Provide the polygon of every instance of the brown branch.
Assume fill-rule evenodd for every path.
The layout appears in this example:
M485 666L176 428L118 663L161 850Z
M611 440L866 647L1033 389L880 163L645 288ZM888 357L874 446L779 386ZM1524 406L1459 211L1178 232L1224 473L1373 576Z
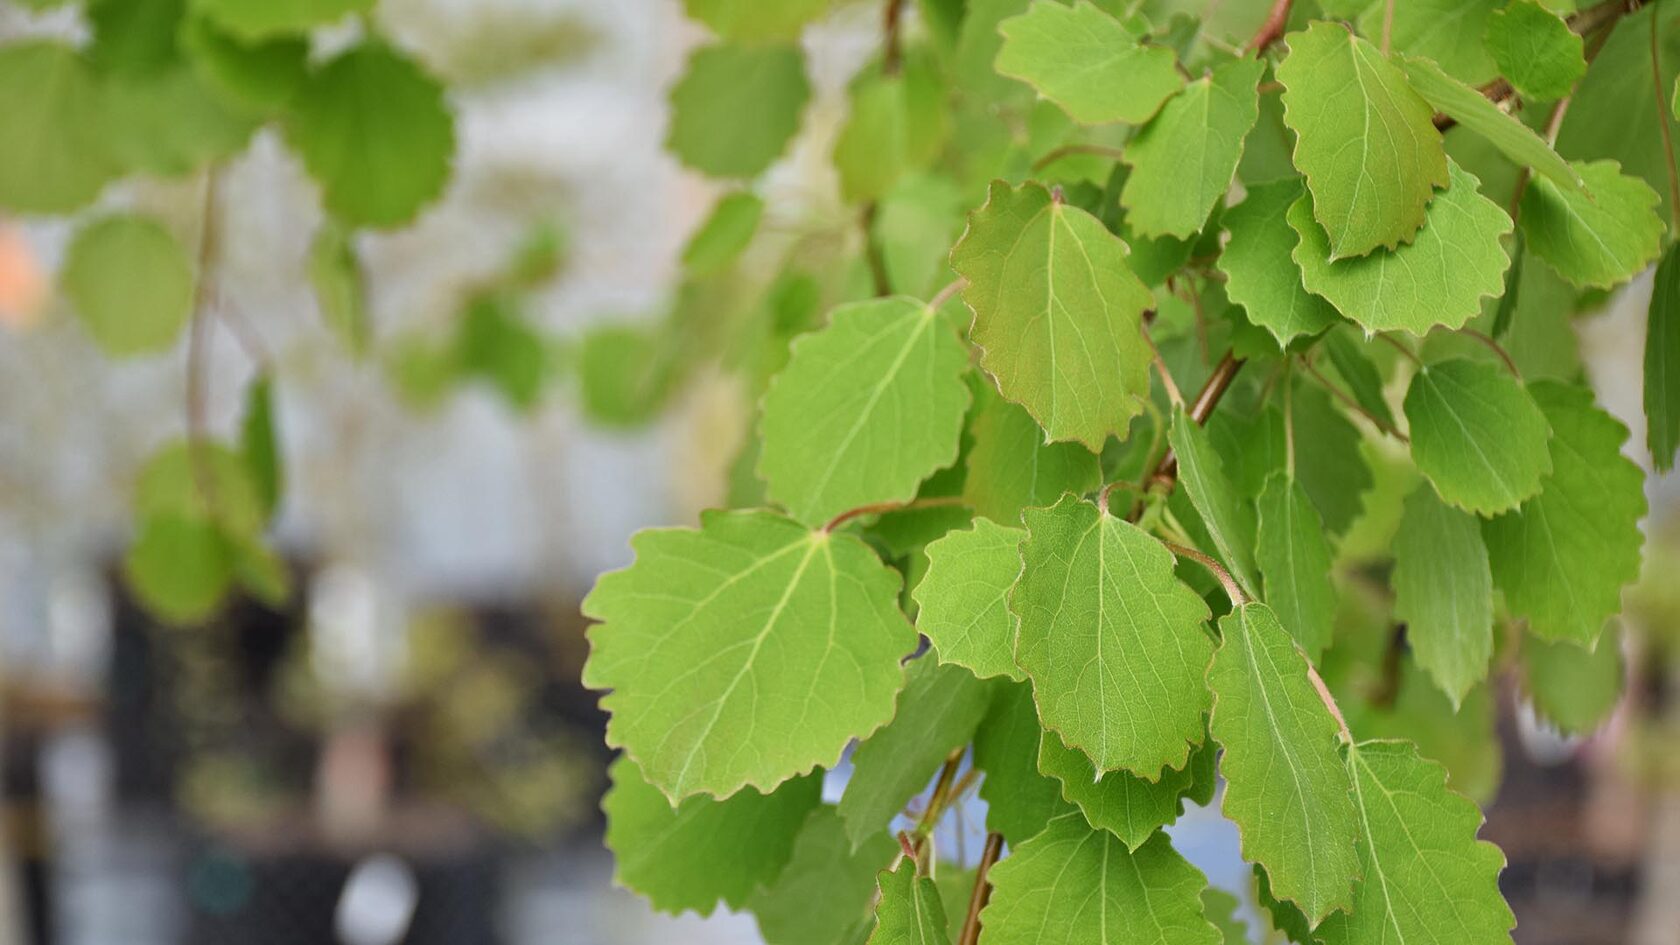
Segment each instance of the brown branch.
M1274 0L1267 17L1245 47L1245 51L1259 54L1283 35L1291 9L1293 0Z
M977 868L975 881L969 904L957 945L976 945L981 932L979 917L991 895L991 885L988 878L989 870L1000 857L1003 839L1000 833L992 832L987 835L986 843Z
M851 519L866 515L940 507L958 506L965 504L961 496L940 496L915 499L907 502L889 502L875 503L857 507L841 512L822 527L822 531L831 532Z
M882 74L889 76L897 74L900 70L902 63L902 15L906 4L905 0L886 0L883 15L883 37Z
M948 756L941 770L927 805L918 821L913 833L914 840L913 845L918 855L944 811L952 794L951 787L957 770L961 762L965 748L958 748Z

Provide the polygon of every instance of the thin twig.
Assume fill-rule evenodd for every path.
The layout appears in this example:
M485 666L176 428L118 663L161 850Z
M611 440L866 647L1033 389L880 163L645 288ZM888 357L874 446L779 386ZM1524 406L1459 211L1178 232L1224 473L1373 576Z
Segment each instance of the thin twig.
M1152 362L1160 378L1163 387L1171 404L1176 407L1182 407L1184 403L1183 397L1157 347L1154 343L1146 326L1140 325L1140 334L1151 355Z
M1106 145L1083 143L1074 143L1060 146L1051 150L1033 163L1032 172L1037 173L1064 157L1075 155L1091 155L1120 160L1124 154L1124 148Z
M1344 406L1367 420L1380 431L1404 443L1410 443L1409 437L1397 428L1364 408L1357 400L1330 381L1309 361L1303 358L1301 364L1307 374Z
M1258 55L1283 35L1292 5L1292 0L1274 0L1266 18L1245 47L1247 51Z
M965 748L959 748L950 753L942 767L928 802L913 832L914 846L919 852L926 837L931 834L947 805L955 775L963 757Z
M1378 333L1376 337L1390 345L1415 364L1420 367L1424 366L1419 356L1401 342L1386 333Z
M1385 57L1390 53L1394 14L1395 10L1395 0L1386 0L1381 31L1381 52Z
M1199 424L1205 423L1208 417L1223 397L1237 373L1245 362L1228 351L1213 370L1203 387L1189 407L1188 415L1191 420ZM1140 480L1147 485L1159 480L1169 487L1176 479L1176 458L1170 447Z
M990 897L991 889L989 870L1000 858L1003 838L998 832L990 832L977 868L974 886L957 945L977 945L981 930L979 918Z
M866 515L940 507L958 506L965 504L961 496L941 496L915 499L907 502L885 502L869 504L850 509L838 514L822 527L822 532L831 532L851 519Z
M883 15L883 35L882 74L890 76L899 73L902 63L902 15L906 0L886 0Z
M1240 607L1250 600L1229 572L1216 559L1197 550L1166 539L1157 539L1170 551L1178 556L1188 558L1200 564L1218 579L1234 607Z
M216 249L216 217L218 209L219 166L213 165L206 170L197 253L197 266L187 347L186 384L187 444L195 484L212 519L216 518L218 506L214 476L208 451L208 349L211 342L213 326L209 311L213 280L212 271Z
M1341 738L1347 743L1351 744L1353 740L1349 727L1339 707L1324 681L1310 660L1303 656L1307 667L1308 677L1321 701L1326 707L1337 723Z
M1650 52L1653 82L1655 89L1655 109L1664 147L1669 184L1671 229L1680 229L1680 168L1677 168L1675 150L1666 107L1667 96L1663 85L1659 47L1659 26L1654 14L1650 32Z
M1511 374L1521 380L1520 370L1512 358L1499 343L1489 336L1479 331L1465 327L1457 330L1459 334L1472 338L1492 350L1502 361Z

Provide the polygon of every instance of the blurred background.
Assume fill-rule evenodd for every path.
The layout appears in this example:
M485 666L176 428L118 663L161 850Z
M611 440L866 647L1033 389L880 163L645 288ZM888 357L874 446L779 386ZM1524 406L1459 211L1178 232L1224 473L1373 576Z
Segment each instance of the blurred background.
M682 169L664 150L668 90L703 31L674 0L382 0L379 29L448 84L457 144L449 187L409 228L354 236L355 274L372 353L352 359L319 298L320 199L271 127L216 172L218 326L198 340L202 391L190 394L187 342L162 356L113 362L93 344L54 288L75 221L0 217L0 945L756 942L750 916L662 917L614 885L598 807L608 761L594 696L577 683L586 648L578 605L599 572L628 563L628 535L646 525L688 523L732 494L746 431L742 383L764 365L674 364L670 346L704 346L711 313L798 328L867 273L823 270L857 232L828 162L848 80L877 49L879 4L839 2L803 39L814 93L795 144L756 187L780 253L804 253L809 273L791 278L749 256L725 278L698 280L682 264L685 243L726 189ZM1680 484L1653 479L1645 579L1630 592L1616 673L1627 695L1592 734L1566 736L1541 723L1509 677L1454 716L1437 692L1399 679L1392 703L1439 726L1448 752L1457 727L1498 732L1453 764L1457 783L1490 802L1487 832L1512 861L1503 879L1524 943L1680 943L1680 765L1669 750L1680 722L1676 668L1656 657L1680 623ZM249 380L268 372L287 486L272 531L293 589L280 605L235 593L203 627L166 626L135 602L120 566L132 534L131 496L146 459L197 420L218 437L238 435ZM1575 318L1572 333L1603 403L1643 438L1638 384L1648 277ZM1232 829L1211 811L1193 811L1173 829L1180 847L1217 883L1242 894L1249 884ZM142 209L190 229L204 202L205 179L138 176L106 189L103 205ZM86 36L79 10L0 1L0 39ZM977 857L983 816L974 800L940 848ZM327 48L355 39L352 23L322 39Z

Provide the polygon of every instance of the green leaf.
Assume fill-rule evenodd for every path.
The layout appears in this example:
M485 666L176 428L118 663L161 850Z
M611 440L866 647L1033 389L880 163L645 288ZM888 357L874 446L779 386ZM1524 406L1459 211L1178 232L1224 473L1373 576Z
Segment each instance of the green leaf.
M1180 410L1174 414L1169 440L1178 464L1180 482L1192 501L1212 539L1221 561L1247 593L1257 596L1261 586L1254 558L1257 523L1254 509L1237 490L1225 473L1222 461L1205 430Z
M177 60L176 32L186 5L186 0L87 0L85 14L94 35L88 49L89 59L104 73L126 79L155 75L173 64Z
M1165 769L1159 781L1149 781L1125 771L1099 772L1083 752L1066 747L1054 733L1047 733L1040 738L1038 765L1041 772L1058 779L1064 799L1078 806L1090 826L1110 832L1120 839L1128 850L1135 851L1160 828L1173 822L1180 813L1182 796L1194 784L1195 774L1191 763L1179 770Z
M852 755L853 772L838 807L854 849L880 832L916 793L922 790L949 754L966 746L989 707L991 690L966 669L924 658L911 662L893 720L864 741Z
M1412 88L1431 105L1482 137L1517 164L1529 167L1552 180L1563 188L1585 193L1586 187L1578 172L1558 155L1535 131L1499 107L1479 91L1449 76L1433 61L1426 59L1402 58L1401 63Z
M1210 886L1201 893L1204 916L1221 931L1223 945L1248 945L1247 924L1235 914L1242 904L1238 897L1222 889Z
M752 894L747 906L756 915L760 932L767 945L853 945L862 940L871 923L871 905L877 891L876 874L889 864L899 847L884 830L862 847L854 850L845 837L842 821L832 806L822 805L810 814L796 841L792 860L772 884Z
M926 165L938 155L947 135L946 88L929 60L923 55L910 55L891 75L874 68L867 71L850 86L850 110L836 137L834 155L843 200L860 203L878 200L908 171Z
M1676 451L1680 446L1680 251L1671 245L1655 273L1647 320L1644 359L1643 403L1647 422L1647 443L1655 468L1664 472L1673 468Z
M349 231L328 221L318 231L309 251L308 273L323 320L349 353L358 358L365 356L371 345L372 327L362 269Z
M934 174L914 173L905 176L881 201L873 221L873 235L879 248L890 287L895 291L914 295L934 293L954 279L949 263L949 248L960 234L964 220L964 195L950 178Z
M1221 935L1203 916L1200 895L1207 885L1205 877L1178 853L1164 834L1158 834L1134 853L1108 831L1092 829L1076 811L1056 818L1041 834L1022 844L990 871L993 893L980 918L988 945L1022 945L1052 941L1072 945L1217 945Z
M1655 211L1662 199L1642 180L1622 174L1614 160L1573 164L1586 182L1591 195L1561 190L1546 179L1538 178L1525 190L1521 202L1520 223L1527 248L1546 261L1557 273L1578 287L1610 288L1635 276L1660 255L1664 224Z
M1212 209L1230 187L1242 153L1243 141L1258 119L1257 85L1266 65L1258 60L1242 59L1223 64L1174 95L1148 124L1139 129L1127 144L1123 160L1133 168L1119 199L1127 211L1127 223L1135 232L1151 236L1168 235L1187 237L1201 230Z
M1483 297L1500 295L1510 260L1500 240L1513 229L1511 219L1501 207L1477 192L1478 180L1455 163L1451 165L1451 186L1435 196L1422 229L1417 231L1415 240L1394 250L1380 250L1359 258L1336 258L1323 230L1315 221L1316 196L1305 194L1288 210L1287 220L1300 239L1292 254L1307 289L1329 300L1340 312L1370 332L1404 330L1421 336L1437 325L1458 328L1480 313ZM1541 178L1535 185L1547 186Z
M1394 426L1394 419L1383 390L1383 378L1358 344L1344 330L1327 334L1323 342L1323 349L1337 373L1346 384L1351 395L1361 408L1384 423Z
M1256 551L1257 564L1264 581L1265 599L1310 658L1316 660L1330 644L1337 597L1331 580L1333 556L1321 518L1298 481L1288 472L1280 469L1269 476L1256 504L1258 519Z
M1473 687L1457 708L1437 684L1413 660L1401 659L1397 692L1389 706L1373 706L1349 700L1350 725L1357 739L1405 738L1416 744L1421 755L1444 764L1449 771L1449 786L1483 804L1493 802L1502 778L1503 758L1497 725L1500 708L1488 684Z
M577 360L580 403L584 416L592 423L607 429L634 429L649 423L666 403L676 377L667 348L656 328L638 325L604 324L592 328L584 334Z
M1659 196L1658 216L1668 220L1669 165L1663 127L1667 124L1670 136L1677 130L1670 124L1667 91L1680 77L1680 30L1665 27L1657 31L1661 78L1654 77L1650 47L1659 9L1649 4L1621 17L1573 95L1554 147L1566 159L1589 161L1608 158L1620 162L1623 172L1643 179Z
M1482 42L1490 17L1504 0L1404 0L1393 4L1391 47L1394 51L1435 60L1449 76L1471 85L1481 85L1496 78L1496 65ZM1359 31L1367 37L1380 37L1384 32L1385 2L1367 4L1358 21Z
M1215 264L1227 277L1225 289L1230 300L1242 306L1251 323L1272 333L1281 348L1300 336L1319 333L1338 321L1337 310L1322 298L1307 291L1302 282L1301 273L1292 256L1299 238L1287 221L1286 214L1305 189L1298 178L1250 186L1243 202L1227 210L1221 220L1231 236Z
M608 770L612 785L601 804L607 819L605 843L614 856L615 882L647 898L656 909L676 914L689 909L708 916L720 900L735 911L743 908L754 890L775 880L793 856L795 841L809 814L821 804L822 776L814 774L791 780L767 795L747 788L722 801L692 796L674 808L663 794L645 780L633 760L621 754ZM728 843L733 855L716 857L719 844Z
M1337 754L1338 726L1309 680L1309 664L1269 607L1249 602L1220 620L1223 639L1207 677L1215 695L1210 732L1224 750L1220 769L1227 783L1221 810L1242 832L1242 857L1265 867L1277 896L1297 903L1314 922L1354 901L1353 882L1361 875L1356 850L1358 830L1347 771Z
M895 869L882 871L878 876L879 900L876 906L875 925L868 940L869 945L948 945L947 919L938 888L933 879L918 876L915 861L907 857L901 861Z
M410 222L422 208L440 196L450 176L455 143L454 120L438 82L404 54L379 41L367 41L344 52L313 71L292 99L285 121L286 136L312 177L321 185L326 210L350 226L392 227Z
M240 453L244 458L264 519L272 519L282 494L284 474L274 415L273 375L265 371L256 376L247 386L245 411L241 423Z
M714 206L712 212L690 238L683 251L682 263L690 274L704 276L720 272L733 263L748 246L760 223L764 207L762 199L750 191L738 190L724 195Z
M1049 0L1036 0L1026 12L998 24L1004 41L994 64L998 74L1025 81L1081 124L1098 124L1110 122L1144 123L1184 82L1176 68L1176 56L1164 47L1146 45L1118 20L1086 0L1068 6Z
M1360 857L1364 877L1349 911L1332 915L1313 933L1326 945L1351 945L1376 941L1461 943L1508 943L1515 920L1498 889L1498 875L1506 860L1497 847L1475 838L1483 817L1473 802L1447 788L1445 768L1420 757L1409 742L1369 741L1347 748L1347 765L1352 777L1362 826Z
M930 307L904 296L847 304L835 310L826 328L795 340L789 364L772 381L763 401L762 450L758 467L771 499L786 507L795 518L814 527L845 511L870 504L909 501L927 476L955 461L970 394L962 376L970 363L967 350L949 322Z
M164 513L143 516L137 536L124 558L124 573L137 598L148 610L171 624L199 624L214 613L230 586L233 576L227 543L213 522L201 517Z
M260 537L268 521L263 495L244 454L216 441L193 442L182 439L168 442L149 458L138 475L133 508L139 520L169 516L212 522L235 542L251 542Z
M1551 472L1542 482L1540 492L1516 510L1482 525L1494 579L1512 613L1528 618L1530 631L1543 638L1591 645L1608 618L1620 609L1621 588L1638 577L1642 534L1637 524L1647 511L1641 470L1620 452L1628 433L1621 423L1597 407L1586 389L1542 380L1530 388L1553 431L1550 442Z
M722 37L747 43L796 39L805 25L825 12L829 0L684 0L684 6L689 16L707 25Z
M70 245L61 276L63 289L87 331L108 355L118 357L155 353L171 348L192 312L195 279L192 261L170 232L154 219L136 214L118 214L97 219L79 229Z
M1588 69L1583 53L1583 40L1559 16L1533 0L1514 0L1503 9L1495 12L1488 18L1485 39L1486 48L1504 76L1523 98L1543 101L1557 99L1569 94Z
M248 40L266 38L276 34L304 32L314 27L330 24L352 14L365 14L372 10L375 0L191 0L193 9L233 33Z
M991 709L977 730L974 741L973 765L984 773L978 792L987 805L986 829L1000 833L1013 849L1043 830L1051 818L1074 809L1063 800L1059 781L1041 773L1038 766L1041 738L1055 738L1043 732L1030 684L1008 682L997 684Z
M233 155L244 149L259 123L258 118L229 104L188 66L178 65L165 72L141 78L114 80L105 88L109 153L125 172L137 171L164 176L180 176L199 169L206 162Z
M1191 747L1201 741L1208 694L1202 682L1213 647L1202 625L1209 615L1205 603L1173 575L1174 557L1149 534L1085 501L1069 495L1051 509L1028 509L1024 514L1028 535L1022 546L1023 572L1009 600L1019 619L1015 659L1032 681L1041 721L1070 747L1084 751L1102 772L1123 769L1157 781L1163 768L1183 768Z
M969 282L962 295L975 314L971 337L982 349L981 364L994 377L1003 396L1026 407L1052 440L1077 440L1097 452L1110 434L1123 434L1149 392L1149 354L1140 332L1142 313L1154 304L1152 295L1127 266L1125 245L1088 213L1055 200L1045 187L1029 183L1016 190L994 181L986 205L972 215L967 232L952 251L951 266Z
M1333 23L1318 22L1285 38L1290 50L1275 72L1283 86L1284 119L1297 138L1293 161L1306 176L1314 218L1327 236L1322 255L1330 261L1361 256L1379 247L1391 249L1412 242L1425 222L1425 210L1434 196L1434 189L1449 185L1448 166L1440 133L1433 125L1433 109L1411 89L1400 69L1385 59L1375 46Z
M800 117L810 94L802 53L796 46L778 45L755 47L715 44L698 49L690 56L685 74L670 93L672 112L666 146L685 164L710 176L724 178L751 178L762 172L783 152L799 127Z
M1312 448L1297 450L1297 478L1319 511L1331 534L1344 535L1361 512L1364 494L1373 487L1373 475L1360 449L1361 433L1338 409L1328 394L1313 387L1298 385L1292 390L1291 403L1297 444L1312 444ZM1277 438L1283 440L1280 423ZM1282 455L1281 445L1276 454Z
M1551 642L1532 635L1525 635L1521 648L1524 689L1539 716L1565 733L1588 734L1606 721L1620 700L1626 674L1620 638L1613 622L1590 651L1570 642Z
M1020 681L1026 678L1013 659L1016 618L1007 607L1007 598L1022 568L1018 548L1026 532L1019 528L1007 527L977 516L971 529L951 532L926 546L928 570L912 592L918 607L917 628L929 639L941 662L959 665L981 678L1004 676Z
M75 210L92 202L117 171L106 147L106 109L101 83L85 58L66 44L43 40L25 40L0 47L0 99L8 103L0 111L0 162L0 207L24 214L55 214Z
M989 389L971 425L972 442L963 492L964 501L979 515L1008 523L1019 523L1022 509L1052 505L1065 493L1084 495L1102 484L1099 458L1079 443L1047 443L1044 432L1025 409L996 395Z
M1257 864L1252 868L1255 879L1254 890L1257 906L1263 908L1273 927L1289 941L1303 945L1316 945L1317 941L1312 934L1312 924L1294 903L1280 900L1273 895L1268 877L1263 867ZM1262 939L1267 942L1274 940L1263 934Z
M198 78L229 100L265 112L276 110L285 105L302 84L308 72L309 43L306 37L284 35L261 41L245 41L228 33L204 16L193 15L186 18L180 27L179 42Z
M1542 478L1553 469L1547 448L1550 425L1528 390L1501 365L1481 360L1455 359L1419 367L1402 404L1410 428L1412 458L1444 501L1482 516L1511 509L1540 491Z
M528 411L539 403L548 371L548 356L542 336L525 321L514 300L504 293L482 293L470 300L459 324L455 344L455 363L462 374L486 381L518 409Z
M1394 545L1395 565L1392 577L1395 619L1406 623L1406 636L1421 667L1427 671L1457 708L1471 688L1487 676L1493 648L1492 574L1476 517L1440 502L1431 486L1422 485L1407 499Z
M745 785L767 790L792 776L835 763L849 740L866 736L890 719L903 676L899 661L915 647L915 633L897 608L900 579L855 537L813 532L768 511L707 512L696 529L656 529L641 532L631 540L638 557L629 568L603 575L583 603L584 615L603 622L588 633L593 648L583 674L588 688L613 690L600 703L611 714L606 740L635 757L650 782L674 800L699 792L725 798Z

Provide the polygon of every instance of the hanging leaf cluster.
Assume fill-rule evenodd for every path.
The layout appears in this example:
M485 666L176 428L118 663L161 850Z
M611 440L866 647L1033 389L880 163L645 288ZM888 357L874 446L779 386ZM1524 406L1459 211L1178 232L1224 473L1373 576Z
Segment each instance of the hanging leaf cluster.
M1640 571L1644 473L1628 455L1628 429L1596 402L1577 356L1571 320L1657 263L1645 360L1650 462L1667 469L1680 442L1680 267L1674 259L1671 100L1680 59L1680 13L1655 4L1480 0L1233 3L886 0L879 50L850 85L831 156L847 232L818 243L761 233L760 175L788 151L813 96L799 31L825 13L821 0L736 4L688 0L688 13L712 30L672 89L669 150L691 170L733 184L684 253L686 294L705 295L733 277L736 332L698 351L741 376L753 425L734 470L730 509L633 538L634 563L600 578L583 605L594 625L585 684L603 692L608 744L623 751L605 807L620 880L664 910L749 909L769 942L1221 943L1236 894L1257 896L1280 932L1299 943L1508 942L1515 921L1498 888L1504 856L1477 834L1498 779L1494 677L1510 671L1545 720L1573 732L1603 720L1620 691L1619 596ZM1213 890L1164 833L1189 804L1210 804L1218 796L1257 875L1254 890ZM934 849L932 828L974 789L985 802L991 842L976 874ZM851 751L852 773L834 805L814 785ZM744 258L778 271L747 291Z

